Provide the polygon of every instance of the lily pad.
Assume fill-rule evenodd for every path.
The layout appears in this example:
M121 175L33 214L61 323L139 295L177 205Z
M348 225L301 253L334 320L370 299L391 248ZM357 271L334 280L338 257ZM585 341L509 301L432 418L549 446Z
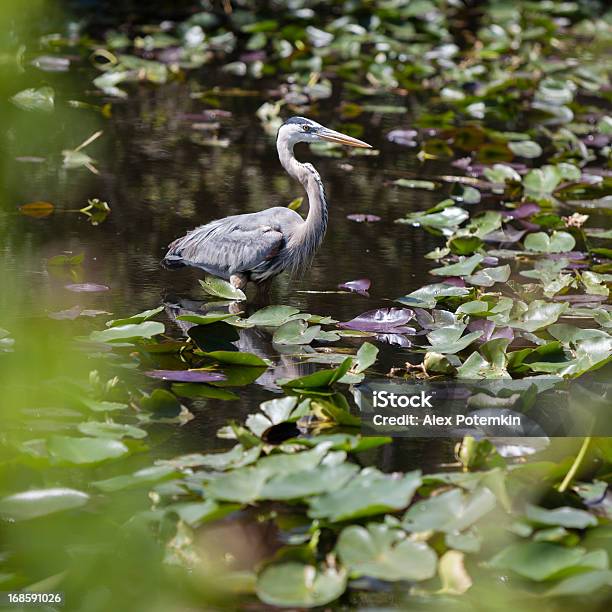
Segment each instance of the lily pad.
M275 606L285 607L311 608L325 605L340 597L346 588L347 579L345 571L332 568L325 568L319 569L314 566L295 562L286 562L288 563L269 565L259 575L257 581L257 595L264 603Z
M205 383L216 382L225 380L226 376L222 373L203 370L152 370L144 372L147 377L168 381L190 383Z
M438 299L448 297L461 297L469 294L469 289L452 285L449 283L437 283L424 286L403 297L394 300L404 305L425 308L435 308Z
M542 581L550 579L564 572L574 570L590 568L595 569L607 569L599 567L600 563L598 556L588 555L582 547L570 548L546 542L523 542L509 546L493 557L489 563L492 568L510 570L521 576L537 581Z
M371 285L370 279L362 278L364 279L360 279L346 282L338 285L338 289L346 289L350 291L364 295L366 295Z
M441 276L459 276L470 275L474 270L483 260L484 256L479 254L475 254L470 257L464 258L460 258L459 262L430 270L430 274Z
M54 103L55 93L52 87L45 86L37 89L32 88L21 91L10 98L11 102L18 107L24 110L33 111L39 111L49 113L54 110Z
M467 326L464 324L453 324L455 325L444 326L430 332L427 337L431 345L429 348L436 353L449 354L454 354L459 352L464 349L481 336L483 332L479 331L471 332L462 337L462 335Z
M424 542L417 542L406 539L404 532L386 525L371 523L365 527L354 525L346 528L341 532L336 548L341 561L349 570L352 577L366 576L392 582L401 580L418 581L429 579L435 575L437 566L437 554Z
M0 516L5 519L13 521L22 521L41 517L51 514L84 506L89 501L89 497L86 493L70 488L49 488L47 489L34 489L11 495L0 500Z
M228 282L215 276L207 275L203 281L201 279L199 282L202 288L207 294L224 299L240 301L246 300L246 296L242 290L234 287Z
M457 533L469 527L487 515L496 506L496 497L487 487L481 487L470 493L465 494L459 489L454 489L418 502L411 507L403 517L402 524L405 529L412 532L437 531L448 533Z
M384 474L372 468L366 468L350 481L341 489L309 500L310 510L308 514L314 518L324 518L333 522L337 522L396 511L405 508L409 503L416 490L421 484L420 471L415 471L404 474Z
M402 308L386 308L368 311L349 321L341 323L338 323L338 327L355 330L382 333L415 333L414 328L408 327L405 324L414 318L414 311Z
M544 232L540 232L528 235L524 241L525 248L528 250L543 253L563 253L572 251L575 245L575 240L571 234L561 231L554 231L550 236Z
M288 345L297 345L310 344L319 334L322 328L318 325L309 326L305 321L299 319L289 321L278 327L273 336L273 342L277 344Z
M112 459L118 458L128 453L128 448L120 441L110 438L102 438L58 436L50 436L47 446L50 455L57 460L73 464L93 464Z
M164 333L165 327L163 323L152 321L146 321L142 323L119 325L104 330L91 332L89 339L94 342L105 342L128 341L143 338L151 338L156 335Z
M527 519L532 522L541 525L554 525L568 528L583 529L597 525L597 521L596 517L585 511L577 508L565 507L559 507L551 510L528 504L525 513Z
M299 309L290 306L278 305L271 305L263 308L254 313L245 320L250 325L267 327L278 327L296 318L303 318L297 316L299 313Z
M73 292L83 292L87 293L96 292L105 292L110 290L109 286L99 284L91 283L80 283L78 284L69 284L65 286L66 289Z

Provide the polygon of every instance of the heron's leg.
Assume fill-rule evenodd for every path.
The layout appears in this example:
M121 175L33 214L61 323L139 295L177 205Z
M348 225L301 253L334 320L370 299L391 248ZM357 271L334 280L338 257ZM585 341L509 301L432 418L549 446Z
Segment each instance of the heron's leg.
M256 304L261 305L266 305L270 304L271 297L270 294L272 283L272 279L270 279L256 284L257 291L254 300Z
M230 283L233 287L241 290L245 288L248 282L246 275L238 273L230 275Z

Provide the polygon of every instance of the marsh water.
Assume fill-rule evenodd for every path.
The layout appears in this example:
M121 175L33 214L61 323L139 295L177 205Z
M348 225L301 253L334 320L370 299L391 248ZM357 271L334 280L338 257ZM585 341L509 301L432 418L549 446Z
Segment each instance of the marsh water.
M30 141L26 148L18 137L8 159L7 177L16 206L32 201L50 201L57 208L47 217L13 216L0 253L28 293L23 312L44 317L47 311L61 311L75 306L108 311L120 318L165 302L170 318L179 308L199 312L206 308L197 270L164 270L159 264L169 242L195 226L220 217L286 204L303 195L301 187L288 177L278 162L274 136L254 115L265 99L266 85L220 80L220 90L232 95L194 95L194 84L205 81L210 88L209 74L191 76L190 82L136 88L126 100L113 100L111 116L85 127L81 124L84 109L70 109L53 129L54 154L49 154L50 145ZM390 182L401 177L427 177L453 173L451 168L429 162L425 171L415 151L387 141L389 130L410 127L410 114L373 113L363 136L380 154L369 156L350 156L343 150L336 157L314 155L305 144L296 147L297 158L314 163L323 178L329 201L329 228L311 269L300 278L279 277L274 284L271 301L344 321L373 308L393 305L392 300L428 283L424 254L437 246L440 240L419 229L393 222L410 211L427 209L443 198L443 188L433 191L395 187ZM196 418L182 428L174 428L166 446L173 453L219 447L215 432L231 418L240 419L280 391L273 380L310 372L318 367L276 352L269 337L261 331L241 330L241 349L270 358L276 365L251 384L239 388L240 401L197 400L189 405ZM435 466L452 459L452 444L423 440L382 448L370 460L385 470ZM85 262L76 280L110 286L109 292L76 294L65 290L67 271L45 267L45 260L60 253L85 254ZM80 144L93 128L103 130L103 135L88 148L99 174L84 169L63 169L56 156L59 150ZM382 344L377 369L381 375L409 360L406 348ZM86 205L89 197L108 202L112 213L94 227L85 215L73 212ZM336 291L339 283L364 277L372 280L370 297ZM316 120L341 130L337 96L321 107ZM353 213L377 214L381 221L359 223L346 218ZM184 331L176 324L168 325L168 332L179 337ZM81 89L87 87L88 69L83 69ZM105 100L92 96L92 103L104 104ZM299 213L308 212L306 198ZM202 131L203 123L216 129ZM72 80L76 95L79 80Z

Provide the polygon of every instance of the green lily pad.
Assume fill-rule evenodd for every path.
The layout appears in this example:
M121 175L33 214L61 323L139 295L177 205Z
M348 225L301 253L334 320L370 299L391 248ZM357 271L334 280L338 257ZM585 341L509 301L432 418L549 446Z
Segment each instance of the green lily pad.
M435 308L438 299L446 297L461 297L469 294L469 289L444 283L436 283L422 287L405 296L396 299L395 301L408 306L413 306L425 308Z
M10 98L11 102L18 107L24 110L33 111L40 111L48 113L54 111L54 101L55 93L52 87L45 86L37 89L32 88L21 91Z
M490 566L496 569L510 570L521 576L537 581L549 580L561 573L581 568L608 569L600 567L601 563L600 556L586 553L585 549L580 547L570 548L555 544L544 542L522 542L509 546L493 557L489 563Z
M102 342L131 341L142 338L151 338L156 335L165 333L165 327L163 323L152 321L147 321L142 323L118 325L104 330L91 332L89 339L94 342Z
M296 318L306 318L308 315L299 316L299 309L290 306L280 305L271 305L263 308L257 311L247 318L246 321L249 325L260 326L278 327Z
M215 276L207 275L203 281L201 279L199 282L202 288L207 294L224 299L240 301L246 300L246 296L243 291L234 287L228 282Z
M108 422L90 421L79 424L78 429L83 434L94 437L120 439L124 437L128 437L138 439L144 438L148 435L146 431L140 428L131 425L118 423Z
M520 182L522 177L510 166L503 164L494 164L492 168L484 168L484 175L490 182L503 185L507 182Z
M436 353L449 354L455 354L464 349L483 334L482 330L469 333L462 337L463 331L468 327L464 324L453 324L455 325L444 326L432 331L427 336L431 346L429 348Z
M541 156L543 151L541 146L537 143L530 140L523 141L509 142L508 146L513 153L518 156L530 159L534 159Z
M589 596L595 593L603 587L612 587L612 571L604 569L585 572L566 578L550 589L543 594L547 597L564 597Z
M401 178L394 181L393 182L394 185L410 189L417 189L434 190L437 184L431 181L424 180L410 179Z
M146 310L130 317L108 321L106 324L107 327L114 327L126 325L131 324L139 324L147 321L151 319L155 316L163 311L165 307L161 306L154 309Z
M510 266L506 264L501 266L490 268L485 268L478 270L475 274L467 276L465 279L468 283L479 286L490 287L499 282L507 282L510 277L511 271Z
M258 576L256 589L258 597L265 603L273 606L307 608L322 606L335 600L345 591L347 579L345 571L332 568L323 568L319 569L313 566L295 562L286 563L267 566Z
M289 321L278 327L273 336L273 343L287 345L297 345L310 344L319 334L322 328L318 325L309 326L305 321L299 319Z
M544 232L529 234L524 241L524 245L527 250L543 253L562 253L572 251L575 245L575 239L571 234L561 231L554 231L550 236Z
M177 320L190 322L199 325L207 325L226 320L236 316L230 313L218 313L210 312L202 315L190 314L180 315L176 317Z
M101 491L107 493L138 487L149 487L158 482L178 476L178 472L172 466L151 466L138 471L132 474L121 475L107 479L93 482L92 486Z
M47 489L34 489L11 495L0 500L0 516L4 519L15 521L27 520L41 517L51 514L84 506L89 501L89 497L86 493L70 488L49 488Z
M462 276L471 274L484 258L484 256L479 254L475 254L470 257L464 258L460 258L459 262L430 270L430 273L434 275L445 276Z
M418 502L407 511L402 520L402 526L410 532L439 531L452 534L459 532L471 526L490 512L496 506L496 497L487 487L480 487L465 495L460 489L454 489Z
M347 357L339 367L326 370L322 370L306 376L294 379L282 379L277 381L278 385L291 389L308 389L328 387L337 382L349 371L353 362L353 357Z
M364 342L359 349L356 355L353 370L356 373L361 373L363 372L375 363L379 351L377 347L368 342Z
M127 446L120 441L110 438L92 438L88 437L82 438L55 435L50 437L47 443L47 448L51 457L60 461L75 464L91 464L121 457L129 452Z
M315 518L325 518L333 522L337 522L396 511L406 507L409 503L415 491L421 483L420 472L415 471L400 475L386 475L372 468L366 468L342 488L324 495L308 500L310 507L309 515Z
M435 575L437 566L437 554L424 542L417 542L407 539L403 531L381 524L370 523L365 527L354 525L347 527L341 532L336 548L342 564L348 568L352 577L367 576L393 582L403 580L416 581L427 580Z
M557 167L550 165L546 165L541 168L537 168L530 170L524 178L523 184L526 194L536 198L543 198L552 194L563 178Z
M243 352L218 350L206 353L206 356L221 363L235 365L255 367L268 367L268 363L258 356L251 353Z
M559 507L550 510L529 504L528 503L525 514L527 519L532 522L541 525L556 525L569 528L584 529L587 527L597 525L597 520L595 516L583 510L577 508L565 507Z
M279 500L287 500L305 498L326 493L342 487L359 471L358 466L348 463L344 463L337 465L320 465L315 469L276 475L266 482L263 487L260 495L262 499Z
M561 315L568 309L568 303L558 303L546 302L542 300L535 300L528 305L527 309L523 314L520 321L507 321L508 326L525 330L529 332L533 332L556 322Z

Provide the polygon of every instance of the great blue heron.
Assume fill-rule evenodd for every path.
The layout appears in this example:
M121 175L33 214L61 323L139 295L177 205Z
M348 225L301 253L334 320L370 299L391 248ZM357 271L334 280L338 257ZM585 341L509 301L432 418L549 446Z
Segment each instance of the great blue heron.
M265 293L274 277L286 270L295 271L303 269L310 261L323 239L328 221L327 203L321 178L311 163L299 163L293 155L294 145L300 142L328 141L355 147L372 148L369 144L325 127L314 121L301 117L292 117L280 127L277 137L277 149L280 161L287 173L301 183L307 193L309 205L308 215L305 220L296 212L286 207L274 207L258 212L231 216L210 222L195 229L171 243L163 262L166 267L192 266L229 281L236 288L243 289L249 281L256 284L260 293Z

